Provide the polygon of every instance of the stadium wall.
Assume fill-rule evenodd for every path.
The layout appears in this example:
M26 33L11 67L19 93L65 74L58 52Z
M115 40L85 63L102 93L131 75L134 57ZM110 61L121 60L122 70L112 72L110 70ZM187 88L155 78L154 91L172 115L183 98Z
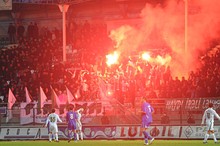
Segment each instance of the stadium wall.
M93 139L105 139L109 140L118 139L142 139L143 137L142 132L140 132L140 126L138 125L112 125L110 126L85 126L83 127L84 139L90 140ZM205 127L197 126L173 126L159 125L155 125L150 128L150 132L152 136L153 136L157 139L203 139L206 129ZM47 128L39 127L1 127L0 130L0 140L39 140L48 139L48 130ZM64 125L60 125L59 128L59 138L62 139L67 139L67 127ZM220 126L215 126L216 132L216 137L220 139Z

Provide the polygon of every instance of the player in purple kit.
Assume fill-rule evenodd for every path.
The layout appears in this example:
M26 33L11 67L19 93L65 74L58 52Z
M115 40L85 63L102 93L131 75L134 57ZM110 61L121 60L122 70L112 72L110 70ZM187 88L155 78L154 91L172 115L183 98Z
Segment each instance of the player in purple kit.
M69 142L71 141L72 131L74 135L74 141L77 141L76 130L76 126L77 114L74 110L73 112L73 106L71 106L70 105L69 110L66 115L66 119L68 126L68 138L69 138L68 142Z
M155 140L154 139L150 134L149 132L148 134L148 129L151 124L153 120L152 118L152 114L154 111L153 107L146 101L146 98L142 98L142 105L141 109L142 119L141 129L143 133L145 142L144 144L146 145L153 144L151 143ZM148 140L150 140L149 142L148 144Z

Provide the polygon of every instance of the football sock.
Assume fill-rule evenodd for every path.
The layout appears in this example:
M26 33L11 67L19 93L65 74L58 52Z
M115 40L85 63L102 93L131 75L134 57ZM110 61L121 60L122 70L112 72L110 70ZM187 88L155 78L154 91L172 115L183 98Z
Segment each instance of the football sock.
M204 138L205 143L209 137L209 134L206 134Z
M49 141L52 141L52 135L53 134L49 133Z
M56 132L55 136L55 140L58 141L58 134Z
M145 131L143 131L143 132L145 143L148 143L148 133Z
M69 131L68 134L69 139L71 139L71 133L73 132Z
M146 130L145 132L146 138L150 139L151 141L152 137Z
M80 134L76 133L76 139L79 140L79 135Z
M217 141L215 134L213 133L212 135L215 142Z
M80 133L81 140L83 140L83 132L81 130Z
M74 134L74 140L77 140L77 135L75 131Z
M144 138L148 138L148 136L146 131L143 131Z

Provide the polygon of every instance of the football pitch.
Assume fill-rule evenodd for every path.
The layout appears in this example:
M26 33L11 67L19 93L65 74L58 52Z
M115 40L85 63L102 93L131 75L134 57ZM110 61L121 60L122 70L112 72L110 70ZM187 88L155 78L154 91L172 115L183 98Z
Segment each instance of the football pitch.
M79 146L144 146L144 141L142 140L88 140L80 141L76 142L72 141L69 143L68 144L67 140L61 140L58 142L50 142L41 140L37 140L35 141L0 141L0 145L3 146L69 146L67 145L74 146L72 145ZM218 145L220 146L220 144L216 144L212 141L214 140L209 140L207 144L203 144L202 141L203 140L156 140L150 145L155 146L200 146L205 145L209 146L214 145Z

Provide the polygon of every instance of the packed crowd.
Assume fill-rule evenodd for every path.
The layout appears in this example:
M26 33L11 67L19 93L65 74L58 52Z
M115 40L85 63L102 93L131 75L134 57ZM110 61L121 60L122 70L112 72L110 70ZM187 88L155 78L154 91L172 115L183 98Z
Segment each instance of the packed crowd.
M16 41L16 45L1 50L1 89L0 93L1 97L5 97L3 101L7 103L8 89L11 88L18 102L22 102L25 101L25 97L24 88L27 87L32 97L32 100L39 100L39 87L41 86L44 90L49 100L50 98L51 90L50 86L54 88L58 95L65 94L65 87L68 87L73 93L79 90L81 84L83 84L81 81L82 79L80 75L84 74L84 70L91 72L91 64L95 64L97 55L102 53L106 50L102 50L104 45L100 42L106 42L107 38L102 36L105 34L106 29L103 24L95 25L91 25L87 22L81 24L71 23L67 29L73 30L72 36L67 35L73 39L66 41L73 46L72 50L78 52L69 56L75 59L73 62L62 62L62 36L61 31L55 28L54 30L50 30L46 27L38 28L37 24L31 22L26 28L22 23L16 25L10 23L8 28L9 40L13 45ZM97 91L96 81L94 78L93 81L87 81L90 85L94 84L95 91ZM82 91L83 99L88 93ZM23 32L15 32L11 30L18 31L20 27ZM78 35L77 39L73 36ZM101 49L95 49L95 47L99 48ZM87 78L85 74L84 79ZM92 87L89 88L93 91ZM94 92L94 96L96 96Z
M71 23L68 27L68 44L71 44L72 48L76 52L71 55L74 59L73 61L62 62L62 40L60 31L56 29L52 31L45 27L36 30L45 30L40 33L36 31L27 30L27 35L22 35L16 38L17 45L13 46L8 49L4 49L0 50L0 62L1 66L0 77L0 96L6 97L2 100L7 103L8 89L11 88L18 102L25 102L25 92L24 88L27 87L33 100L38 100L39 96L39 87L42 86L49 100L51 97L51 85L58 94L63 94L67 86L74 95L78 92L82 96L74 97L78 100L88 101L100 98L100 86L107 92L109 90L113 91L113 96L117 98L122 104L126 101L131 102L134 107L135 103L135 98L137 95L146 96L153 98L175 98L220 97L220 48L216 46L216 51L212 54L208 53L200 58L203 65L200 69L195 72L191 72L188 78L183 77L180 79L171 75L170 68L165 66L156 66L150 63L142 62L138 59L125 58L121 64L113 66L110 69L105 62L105 56L109 50L104 48L112 43L108 38L106 27L104 24L94 25L87 22L81 23ZM132 67L129 65L132 60L136 67Z

